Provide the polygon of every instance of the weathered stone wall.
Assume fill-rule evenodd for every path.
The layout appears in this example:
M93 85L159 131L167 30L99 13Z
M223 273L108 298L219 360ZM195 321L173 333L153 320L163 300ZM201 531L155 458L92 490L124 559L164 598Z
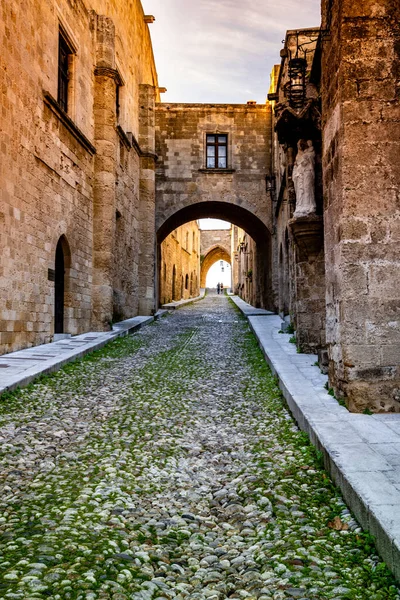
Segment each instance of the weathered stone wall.
M196 203L217 201L232 204L240 204L259 218L267 227L271 225L271 214L265 190L265 179L270 152L270 136L271 116L269 106L263 105L161 104L156 105L156 151L159 157L157 165L157 229L173 214L183 208ZM205 150L205 134L216 132L228 134L228 169L206 169ZM229 204L225 210L229 216Z
M198 296L200 292L200 230L197 221L193 221L181 226L172 232L161 244L160 277L160 303L163 304L176 300L187 299Z
M0 55L0 70L3 83L1 101L0 187L2 191L0 211L1 232L0 241L0 353L51 340L53 328L54 283L48 280L48 268L54 269L56 244L61 235L66 235L70 249L71 263L67 273L69 283L66 295L65 326L70 333L77 333L89 328L91 313L91 299L90 286L92 258L92 226L93 150L84 144L62 123L52 103L44 94L43 90L50 92L53 98L57 96L57 70L59 18L55 2L38 3L33 0L22 3L14 3L3 0L1 4L0 33L2 51ZM92 57L90 52L82 52L74 74L81 85L74 95L82 94L86 100L71 106L71 117L86 137L93 140L93 122L91 108L93 104ZM89 15L81 4L65 3L62 20L69 32L69 24L74 24L73 37L77 47L92 49Z
M400 125L399 90L400 68L400 28L397 3L390 0L344 0L332 3L325 0L323 4L323 26L325 30L322 61L323 123L324 212L327 290L327 335L330 363L330 382L337 396L346 397L350 410L400 411L400 303L399 284L400 262Z
M255 299L257 305L271 305L270 229L272 221L270 200L266 192L265 179L268 169L270 154L271 115L269 105L158 104L156 110L156 152L159 157L157 164L156 226L158 232L167 227L166 233L175 226L193 218L218 217L242 226L257 239L260 266ZM228 169L205 169L205 143L206 133L228 134Z
M233 291L237 294L244 300L250 304L255 305L256 300L255 293L255 282L257 278L256 245L253 239L242 228L235 228L232 238L232 245L235 264L232 269L233 277Z
M0 353L50 341L54 331L54 282L48 279L48 269L54 269L57 240L64 234L69 249L65 275L65 298L64 331L73 334L89 330L91 326L107 328L114 315L133 316L137 310L139 290L137 277L139 249L139 150L121 133L139 134L139 82L152 85L157 100L156 77L148 30L139 0L130 3L112 2L27 1L23 3L1 0L0 36L1 44L0 69L3 85L1 95L2 119L0 153L0 221L3 234L0 241ZM67 116L59 107L57 101L58 73L58 43L60 26L64 29L73 53L70 64L69 103ZM120 116L116 114L116 85L120 86ZM123 129L117 133L117 123Z

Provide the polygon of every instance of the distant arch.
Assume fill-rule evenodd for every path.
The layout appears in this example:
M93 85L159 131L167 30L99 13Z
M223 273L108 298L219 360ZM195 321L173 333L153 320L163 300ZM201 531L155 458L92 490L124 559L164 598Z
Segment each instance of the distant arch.
M206 282L207 274L212 265L219 260L227 261L231 265L231 256L223 246L216 245L209 249L206 255L202 259L201 263L200 282L200 288L206 288Z

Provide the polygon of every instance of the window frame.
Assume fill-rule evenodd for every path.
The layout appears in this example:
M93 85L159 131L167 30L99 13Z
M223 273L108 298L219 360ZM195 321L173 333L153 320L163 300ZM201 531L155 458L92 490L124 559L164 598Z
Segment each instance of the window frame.
M62 27L60 25L58 35L58 77L57 102L63 111L68 114L70 108L71 78L71 66L72 56L76 53ZM65 55L62 61L62 53Z
M206 151L205 155L206 161L206 169L219 169L224 170L228 169L228 134L224 133L217 133L207 132L205 141ZM208 148L214 148L214 156L209 156ZM225 153L220 155L219 148L225 148ZM225 165L220 167L220 161L225 160ZM213 165L209 165L209 159L212 159ZM224 141L220 141L220 138L224 138ZM212 137L215 141L210 141Z

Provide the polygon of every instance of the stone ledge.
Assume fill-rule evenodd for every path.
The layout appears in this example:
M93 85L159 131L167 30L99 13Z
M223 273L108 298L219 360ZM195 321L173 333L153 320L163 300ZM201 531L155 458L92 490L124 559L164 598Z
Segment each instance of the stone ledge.
M61 122L65 127L83 147L89 154L94 155L96 152L96 148L78 127L65 111L60 106L54 97L48 92L44 91L44 102L45 104Z
M302 261L310 260L314 258L319 254L323 247L324 242L323 231L323 217L315 214L309 214L311 215L293 218L289 220L288 224L297 246L299 253L299 259Z
M256 308L247 303L238 296L231 293L232 299L241 311L246 317L251 316L276 316L275 313L264 309Z
M212 174L232 174L236 172L236 169L224 169L220 168L219 170L218 168L212 169L202 168L197 170L201 173Z
M299 427L308 434L312 443L323 453L325 467L340 490L346 502L364 530L368 530L374 537L378 551L399 582L400 579L400 414L386 414L366 415L351 413L328 394L324 386L327 376L321 374L318 367L314 365L317 355L297 354L295 346L289 343L290 334L278 334L282 320L277 314L269 317L253 316L243 309L243 302L235 295L232 299L247 318L266 360L272 371L279 379L279 386Z

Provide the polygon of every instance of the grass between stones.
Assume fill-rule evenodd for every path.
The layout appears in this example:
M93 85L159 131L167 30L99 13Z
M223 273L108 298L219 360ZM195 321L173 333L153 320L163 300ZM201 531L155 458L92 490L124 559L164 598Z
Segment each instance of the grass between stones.
M266 526L262 537L269 541L271 579L278 573L294 587L302 590L304 597L356 599L386 599L399 597L395 581L390 571L377 555L372 536L362 531L347 508L337 489L324 469L322 455L310 442L307 434L300 431L287 414L284 400L262 356L256 340L250 332L244 342L251 367L256 383L250 382L244 396L253 399L258 396L266 411L266 418L258 428L259 441L253 448L259 460L256 486L256 500L262 494L268 501L273 518ZM270 438L271 429L278 431L279 442ZM304 578L307 582L307 593L304 587Z
M226 299L209 296L205 301L186 308L131 337L120 339L43 381L7 396L1 405L2 469L4 484L0 499L0 598L69 600L183 598L220 600L224 598L374 600L398 599L398 592L391 574L376 555L372 538L360 530L320 463L322 459L295 425L246 322L230 307Z

